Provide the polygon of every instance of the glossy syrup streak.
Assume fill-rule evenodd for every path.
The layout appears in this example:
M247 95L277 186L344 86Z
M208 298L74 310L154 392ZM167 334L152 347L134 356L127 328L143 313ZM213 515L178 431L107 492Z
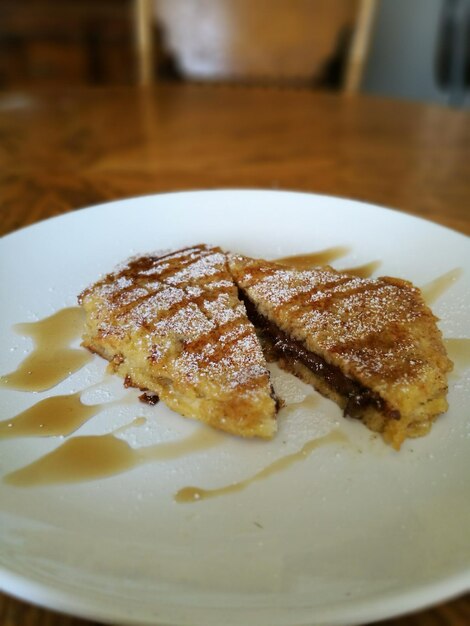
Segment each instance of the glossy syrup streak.
M16 438L32 436L42 437L57 436L68 436L93 417L104 409L114 406L122 406L126 404L135 402L135 398L132 394L116 400L94 404L84 404L81 400L82 391L66 395L51 396L40 401L13 417L0 422L0 438Z
M445 338L444 343L450 359L453 361L457 368L465 368L470 366L470 338Z
M175 459L213 447L224 440L222 434L203 427L191 436L181 440L135 449L117 435L131 427L144 424L147 418L137 417L132 423L105 435L72 437L50 453L4 477L5 483L19 487L28 487L58 483L76 483L115 475L149 462ZM93 357L85 350L69 347L82 335L84 318L81 308L72 307L61 310L49 317L37 322L16 325L14 330L33 339L34 349L15 371L0 377L0 386L25 391L41 391L52 387L80 368ZM86 405L81 402L80 392L44 399L17 415L0 423L0 438L69 435L106 406L123 404L121 399L104 404ZM327 444L345 442L345 436L335 430L328 435L308 442L297 452L281 458L247 479L218 489L208 490L197 487L184 487L175 496L176 502L193 502L243 490L251 484L274 474L309 456L315 449ZM302 269L328 263L350 252L347 247L335 247L321 252L285 257L279 261ZM423 287L422 292L428 304L433 302L452 286L463 272L459 267L437 278ZM458 366L467 367L470 363L470 338L449 338L444 341L450 356ZM340 271L364 278L371 276L381 263L374 261L361 266ZM301 406L312 409L316 396L309 396L302 402L286 407L290 412Z
M320 252L316 252L278 258L276 262L298 269L310 269L315 267L327 265L333 261L346 255L351 251L349 247L339 246L326 249ZM349 268L343 268L337 271L361 278L369 278L381 266L381 261L375 260L362 265Z
M61 310L51 316L37 322L16 324L14 328L15 331L32 339L34 343L34 349L20 364L16 370L0 377L0 386L23 391L43 391L51 388L84 366L92 358L90 353L82 349L71 348L70 344L80 338L83 332L84 314L80 307L70 307Z
M459 279L463 272L463 268L455 268L436 278L425 285L421 288L421 292L425 301L428 305L428 306L432 304Z
M370 278L377 270L381 266L381 261L376 260L365 264L349 268L343 268L338 271L360 278Z
M321 251L283 257L276 259L276 262L296 268L301 269L308 269L317 266L325 265L337 259L347 255L351 251L349 247L343 246L337 246Z
M223 435L206 427L201 427L192 435L180 440L165 442L146 447L133 448L124 440L115 436L131 427L137 427L146 422L145 418L139 417L126 426L106 435L72 437L53 451L30 464L5 476L3 482L18 487L27 487L65 483L74 483L100 479L118 474L132 469L145 463L167 461L187 456L213 447L223 442Z
M333 431L326 435L309 441L297 452L281 457L257 473L250 477L241 481L219 488L213 489L204 489L197 487L186 487L179 490L176 494L174 498L176 502L183 503L193 502L201 500L225 495L243 490L255 482L269 477L276 473L286 469L292 465L307 458L314 450L322 446L334 443L343 443L348 441L347 437L339 431Z
M11 419L0 422L0 439L7 438L34 436L44 437L51 436L65 436L70 434L99 412L104 405L86 405L82 403L80 398L82 391L67 395L60 395L47 398L40 401Z

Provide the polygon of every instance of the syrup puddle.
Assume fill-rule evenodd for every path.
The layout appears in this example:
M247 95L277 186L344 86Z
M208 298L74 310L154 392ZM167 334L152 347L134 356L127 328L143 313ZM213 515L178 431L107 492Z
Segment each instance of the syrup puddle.
M146 447L134 449L125 441L114 435L134 426L140 426L146 422L146 418L137 417L132 423L118 429L112 433L94 436L77 436L70 439L51 452L36 461L5 476L2 480L7 484L17 487L30 487L66 483L75 483L106 478L130 470L147 462L173 460L203 450L211 448L223 441L223 435L207 428L198 429L193 435L180 440L161 443Z
M275 262L300 269L308 269L313 267L325 265L341 257L345 256L351 252L351 248L344 246L337 246L317 252L288 256L275 259Z
M457 281L463 273L463 268L454 268L426 284L421 288L421 292L426 303L426 304L431 305Z
M179 503L188 503L221 496L231 493L238 492L243 490L255 482L266 478L286 469L297 462L305 459L316 449L325 445L336 443L343 443L348 441L347 437L340 431L333 431L327 435L312 440L306 443L298 452L287 455L275 461L254 475L244 480L224 487L208 490L196 487L186 487L179 490L174 496L174 500Z
M44 399L10 419L0 422L0 439L8 438L34 436L43 437L65 435L72 433L102 409L105 404L85 405L80 401L81 391L73 394L56 396Z
M0 422L0 439L34 436L40 437L59 436L67 436L75 431L86 422L105 408L116 405L121 406L131 403L135 403L135 397L131 394L118 399L96 404L85 404L81 402L81 396L87 389L71 394L54 396L42 400L11 418Z
M470 338L445 338L444 343L449 357L457 367L466 367L470 366Z
M84 313L80 307L70 307L61 310L51 316L36 322L18 324L14 326L15 331L32 338L35 346L33 351L22 361L16 370L0 377L0 386L25 391L44 391L54 386L81 368L92 359L92 355L84 349L78 349L70 348L70 343L81 337L84 323Z
M338 270L343 273L360 278L370 278L377 269L381 266L382 262L380 260L376 260L365 264L350 268L346 268Z

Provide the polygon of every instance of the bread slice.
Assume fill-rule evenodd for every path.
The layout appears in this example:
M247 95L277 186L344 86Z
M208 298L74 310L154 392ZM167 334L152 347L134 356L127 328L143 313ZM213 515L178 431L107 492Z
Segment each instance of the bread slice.
M228 271L226 255L218 248L200 245L159 256L145 256L133 259L80 294L79 301L86 311L86 330L82 344L108 360L113 370L125 378L126 384L156 393L170 408L184 416L198 419L216 428L245 437L271 438L276 430L276 404L265 359L253 326L247 317L245 307L238 299L236 287Z
M447 356L434 316L426 305L418 289L409 282L395 278L362 279L338 272L329 267L307 270L298 270L270 262L232 255L229 261L230 269L245 302L249 316L257 327L265 346L282 367L295 374L339 405L346 415L360 419L371 430L381 433L386 441L398 450L405 438L420 436L428 432L434 419L447 410L447 374L453 367Z

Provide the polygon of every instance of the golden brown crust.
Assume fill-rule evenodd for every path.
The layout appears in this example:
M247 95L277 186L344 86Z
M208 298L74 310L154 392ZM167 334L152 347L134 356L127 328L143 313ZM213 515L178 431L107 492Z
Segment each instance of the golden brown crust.
M362 279L338 272L329 267L307 270L298 270L274 263L232 255L229 263L232 274L240 288L255 305L259 313L311 352L320 356L328 363L339 368L344 375L380 396L388 407L399 412L400 419L391 419L375 407L368 407L360 417L371 429L382 433L385 439L398 449L405 438L420 435L427 431L435 417L446 410L447 374L452 368L443 345L441 334L436 325L436 319L425 303L418 289L408 282L397 278ZM300 364L289 363L284 358L283 366L312 384L322 393L332 399L344 408L345 400L322 378Z
M276 429L275 406L266 365L256 334L237 295L237 290L228 271L226 257L219 248L200 245L159 256L146 256L135 259L85 290L78 298L87 313L87 327L82 344L107 359L114 371L124 378L128 377L135 386L155 392L172 409L185 416L198 419L224 431L243 436L272 437Z

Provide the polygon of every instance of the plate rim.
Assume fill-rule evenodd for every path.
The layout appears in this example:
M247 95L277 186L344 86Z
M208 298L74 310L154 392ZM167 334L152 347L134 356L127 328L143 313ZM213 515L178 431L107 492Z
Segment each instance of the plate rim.
M142 201L176 195L237 194L281 195L293 197L308 197L318 199L324 198L363 207L374 208L442 231L442 229L452 236L461 236L468 244L469 236L461 232L419 216L407 213L399 209L392 208L369 202L340 196L285 189L280 190L257 188L218 188L216 189L201 189L165 191L112 200L71 210L66 213L46 218L3 235L0 239L0 252L4 242L38 227L52 221L67 220L74 216L82 216L85 212L109 210L113 205L130 205L136 201ZM336 626L349 619L343 613L350 605L356 615L351 623L366 622L395 617L415 610L419 610L445 600L450 600L470 590L470 563L466 568L439 581L420 585L407 592L392 593L385 598L372 600L363 599L343 604L338 617L325 622ZM90 611L85 610L85 606L72 594L16 573L0 565L0 588L12 596L48 609L61 611L67 614L88 619L98 619L114 623L119 616L113 616L105 610L97 613L96 608ZM14 585L8 585L8 577L13 579L27 590L28 595L15 592ZM151 624L152 622L145 620L133 620L134 624ZM53 599L55 603L43 601L44 595Z
M369 623L386 619L392 619L435 606L443 602L456 600L470 591L470 566L465 572L449 577L442 581L429 583L404 593L390 593L384 598L354 600L344 604L340 610L330 607L323 612L319 609L317 615L321 620L320 624L331 626L351 626ZM94 601L84 604L71 592L55 588L17 573L12 573L0 565L0 589L17 600L31 604L46 610L57 611L76 618L91 620L99 620L107 624L145 626L156 626L161 623L167 626L187 626L193 623L185 620L158 622L155 618L133 615L123 616L121 611L113 612L103 608L103 603ZM4 571L7 575L6 580L14 580L17 585L25 587L23 593L4 585ZM213 610L212 607L184 607L187 614L201 611L205 612ZM295 620L295 626L310 626L310 622ZM268 607L248 609L259 615L260 611L268 611ZM282 622L272 622L271 618L269 622L259 622L264 626L271 623L277 626ZM216 611L229 611L229 608L216 607ZM304 610L312 614L313 608L308 607ZM177 608L175 604L167 605L166 608ZM245 621L246 624L254 624L257 622ZM351 612L347 609L352 609L354 614L351 618ZM294 622L289 622L289 626L293 626Z
M6 239L25 232L52 221L59 221L66 220L73 216L80 215L88 211L99 211L108 209L113 205L123 205L137 201L143 201L166 196L173 196L211 194L257 194L288 195L300 197L310 197L319 199L336 200L342 203L352 204L365 207L378 209L386 213L392 214L433 227L447 231L449 234L461 236L466 240L470 240L470 236L455 229L395 207L390 207L377 203L336 195L305 191L293 189L279 189L240 187L228 187L226 188L199 188L157 192L121 198L117 198L94 204L70 209L65 213L44 218L33 223L23 226L5 234L0 237L0 244Z

